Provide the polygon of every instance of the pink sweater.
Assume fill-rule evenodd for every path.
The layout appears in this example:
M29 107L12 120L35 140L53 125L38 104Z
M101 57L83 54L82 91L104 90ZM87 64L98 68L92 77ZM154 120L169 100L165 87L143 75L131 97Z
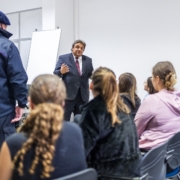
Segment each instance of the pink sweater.
M137 128L139 139L139 147L142 149L147 149L147 150L157 146L163 143L173 136L175 134L180 131L180 92L176 91L171 92L164 89L159 92L155 94L151 95L150 95L144 100L139 109L136 115L135 119L135 123Z

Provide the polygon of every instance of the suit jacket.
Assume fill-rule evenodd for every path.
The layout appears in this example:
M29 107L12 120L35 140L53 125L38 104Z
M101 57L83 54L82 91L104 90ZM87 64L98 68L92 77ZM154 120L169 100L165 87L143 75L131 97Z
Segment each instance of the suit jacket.
M80 88L80 90L83 101L87 102L89 99L89 85L88 81L90 77L92 74L93 68L92 63L92 59L86 56L82 55L82 75L79 75L79 73L77 69L76 64L73 56L71 52L70 54L60 55L54 71L54 74L59 75L57 76L62 77L63 82L64 81L66 88L67 96L67 100L74 100ZM64 62L69 68L69 72L65 74L62 75L60 72L61 65L63 64Z

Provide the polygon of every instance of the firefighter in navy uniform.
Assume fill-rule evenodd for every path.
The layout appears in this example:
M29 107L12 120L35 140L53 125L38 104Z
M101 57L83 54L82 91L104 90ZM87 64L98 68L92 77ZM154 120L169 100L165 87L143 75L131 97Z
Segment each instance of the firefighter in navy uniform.
M10 21L4 13L0 11L0 150L4 139L15 132L15 122L19 121L20 120L23 113L23 109L26 107L27 99L27 87L26 85L28 77L23 67L19 52L16 46L8 39L13 35L6 30L8 25L10 25ZM16 107L16 100L18 104Z

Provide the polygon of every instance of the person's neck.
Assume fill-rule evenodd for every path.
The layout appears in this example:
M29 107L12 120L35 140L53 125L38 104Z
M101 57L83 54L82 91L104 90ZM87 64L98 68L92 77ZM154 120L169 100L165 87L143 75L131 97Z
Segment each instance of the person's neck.
M9 39L12 35L11 33L6 30L5 30L1 28L0 29L0 34L1 34L5 37Z
M158 88L158 92L166 88L164 87L166 86L159 86Z
M93 96L94 98L98 96L100 93L97 91L92 91Z

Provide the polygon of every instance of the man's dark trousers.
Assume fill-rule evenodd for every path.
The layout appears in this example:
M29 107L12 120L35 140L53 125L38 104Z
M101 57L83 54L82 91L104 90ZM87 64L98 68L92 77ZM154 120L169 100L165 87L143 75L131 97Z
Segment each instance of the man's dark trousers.
M15 112L11 112L11 113L3 117L0 117L0 149L2 145L2 144L7 137L16 132L15 125L15 123L11 123L11 121L15 116Z
M66 100L65 103L65 109L64 116L64 120L69 121L71 117L71 113L73 112L74 116L77 114L81 114L80 107L82 105L88 102L83 101L83 99L82 99L80 90L79 90L75 99L73 100Z

